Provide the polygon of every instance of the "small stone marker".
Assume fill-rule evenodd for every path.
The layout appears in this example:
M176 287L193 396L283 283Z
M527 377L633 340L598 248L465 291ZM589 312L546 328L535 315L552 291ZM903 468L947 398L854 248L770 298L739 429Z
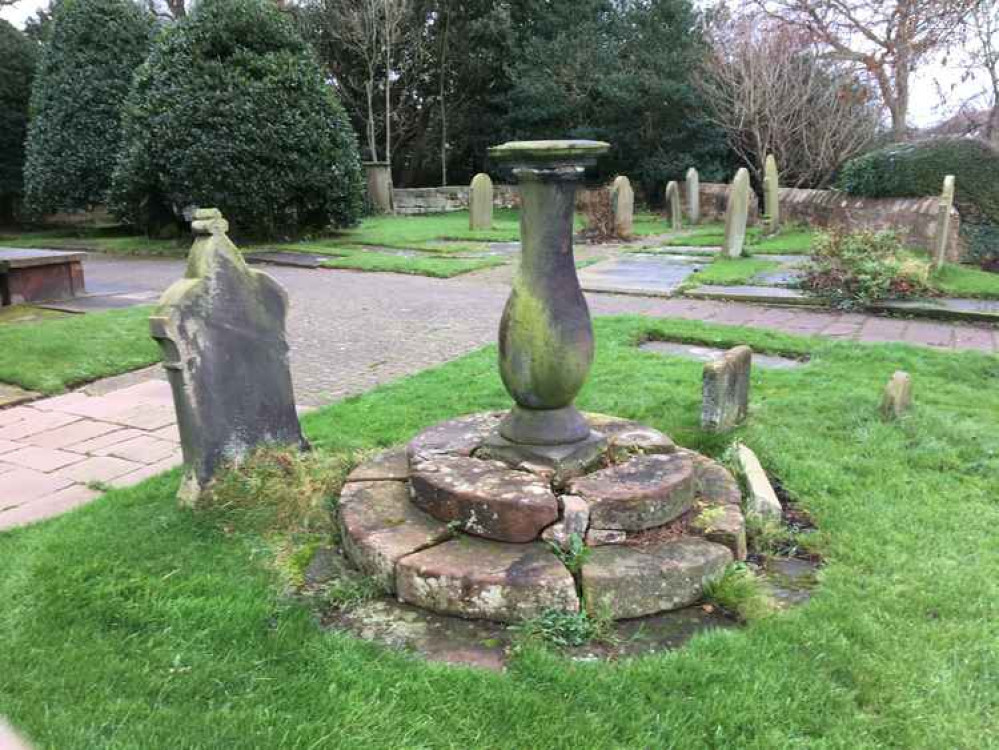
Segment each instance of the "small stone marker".
M475 175L471 183L469 203L470 213L469 218L471 230L491 229L493 214L493 183L488 174L480 173Z
M669 207L672 229L675 231L682 229L682 220L681 203L678 183L675 181L671 181L667 184L666 191L666 200Z
M955 180L954 175L947 175L944 180L942 193L940 197L934 247L934 269L939 270L945 264L950 237L951 213L954 198Z
M744 168L739 168L731 184L728 197L725 220L724 251L727 256L735 258L742 256L745 240L749 201L749 172Z
M748 491L748 495L746 499L746 515L754 515L764 518L780 518L782 514L781 505L765 472L755 453L745 445L739 443L736 453L736 459L745 478Z
M687 206L688 216L691 224L698 224L700 215L699 198L699 175L696 169L692 167L688 169L686 174L685 185L687 200Z
M774 155L770 152L766 157L765 163L764 186L764 200L769 234L776 233L779 228L780 222L779 197L779 176Z
M634 206L634 193L629 179L625 176L621 175L614 180L612 187L612 198L615 220L615 231L620 238L627 238L632 235Z
M186 472L177 497L184 503L192 506L222 463L239 461L258 445L269 443L306 447L296 412L289 368L285 326L288 303L286 291L266 273L249 269L226 233L229 226L217 209L199 209L191 225L195 236L185 277L168 288L150 319L151 334L160 346L173 393Z
M752 360L752 349L748 346L742 345L730 349L722 356L705 364L703 371L702 394L702 428L709 431L721 432L731 429L746 419L748 411L749 386Z
M903 371L896 371L888 382L885 388L880 409L882 418L889 421L902 417L909 409L912 403L912 387L911 376Z

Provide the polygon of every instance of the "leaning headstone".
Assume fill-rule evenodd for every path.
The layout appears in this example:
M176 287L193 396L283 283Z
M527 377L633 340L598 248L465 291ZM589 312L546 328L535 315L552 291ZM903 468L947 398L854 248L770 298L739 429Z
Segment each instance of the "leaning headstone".
M248 268L236 246L227 237L228 224L217 209L198 209L191 226L195 236L185 277L168 288L150 319L151 334L161 348L177 414L186 473L177 496L184 503L193 506L221 464L238 462L260 444L283 444L306 448L295 408L285 331L288 302L286 291L267 274Z
M774 155L771 153L766 155L764 175L764 198L767 227L768 232L772 234L778 231L780 223L779 196L779 176Z
M691 224L698 224L700 216L699 195L699 175L696 169L692 167L686 172L685 186L687 198L687 206L688 216Z
M887 384L884 391L880 409L882 418L888 421L900 418L908 411L912 403L912 387L911 376L903 371L896 371Z
M741 257L744 249L749 202L749 172L744 168L739 168L730 186L725 217L724 250L725 254L730 257Z
M469 209L470 209L469 224L471 230L492 229L493 207L493 184L491 178L486 173L478 173L472 180L470 188Z
M934 248L934 267L937 271L943 266L947 258L947 252L950 239L951 213L954 199L955 179L953 175L947 175L944 180L942 193L939 201Z
M729 350L720 357L705 364L703 371L702 392L702 412L701 421L703 429L715 432L727 431L745 420L748 412L749 387L752 358L752 349L748 346L742 345Z
M671 181L667 184L666 191L666 200L669 207L671 222L671 226L674 231L680 230L682 226L681 203L678 183L675 181Z
M612 197L614 209L615 225L615 230L619 238L627 238L631 236L633 227L634 193L629 179L622 175L615 179L612 186Z
M744 478L748 492L745 503L747 515L753 515L764 518L780 518L782 514L782 507L764 469L753 451L741 443L737 446L736 458L739 468Z

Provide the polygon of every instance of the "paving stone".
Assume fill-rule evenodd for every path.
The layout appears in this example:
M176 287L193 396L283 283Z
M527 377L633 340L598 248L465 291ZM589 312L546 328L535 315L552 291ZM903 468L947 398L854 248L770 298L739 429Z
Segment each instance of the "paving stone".
M2 454L4 462L41 472L50 472L83 460L84 456L78 454L60 450L33 446L26 446L17 450Z
M680 538L641 548L624 545L596 546L583 566L581 575L583 598L588 609L596 614L606 612L615 619L639 617L688 606L702 597L704 583L721 575L733 558L729 549L719 544L695 538Z
M341 495L338 512L344 550L348 557L361 571L375 579L388 592L395 592L395 567L398 559L446 540L452 535L447 525L422 512L410 502L407 484L401 481L365 481L351 483L345 486Z
M31 408L25 417L0 428L0 439L13 440L20 440L29 436L69 424L79 420L78 416L56 412L40 412Z
M49 474L21 467L5 474L0 491L0 510L25 503L55 492L71 484L72 480L53 474Z
M7 440L0 440L0 455L25 447L23 443Z
M0 410L0 428L2 428L20 421L29 417L36 413L35 409L21 406L10 408Z
M0 474L8 473L17 469L20 468L12 464L7 464L0 462Z
M61 411L66 409L66 408L86 403L90 397L86 394L81 392L73 392L67 394L40 400L32 404L33 408L43 411Z
M81 483L87 483L97 481L106 482L144 467L135 462L109 456L97 456L86 458L82 461L58 470L59 474Z
M397 565L398 596L402 601L440 613L468 618L515 622L531 619L551 610L575 612L580 608L572 575L543 543L509 544L464 536L402 558Z
M90 420L80 420L70 424L26 437L23 441L36 446L50 448L64 448L122 429L118 425Z
M676 453L664 455L638 455L624 463L601 470L570 482L567 488L570 493L582 496L590 506L590 524L596 528L638 531L663 525L670 522L691 507L694 499L693 465L689 457Z
M398 448L382 452L363 462L348 475L346 482L387 480L404 481L409 478L409 464L405 448Z
M411 474L413 504L445 523L457 523L469 533L500 541L527 542L538 538L542 530L558 520L558 500L547 483L532 474L511 469L502 463L458 456L441 456L414 465Z
M470 456L498 426L504 415L500 412L472 414L437 424L419 433L407 446L406 450L411 464L415 461L441 454L461 456Z
M174 423L149 433L154 437L163 440L178 444L180 443L180 435L178 425Z
M129 487L179 466L182 462L181 453L177 451L166 458L156 463L145 466L136 470L120 476L110 482L116 487Z
M176 414L173 406L163 405L147 405L133 406L125 411L121 411L108 418L109 421L122 425L148 431L153 431L176 423Z
M132 428L126 428L119 425L114 425L115 430L97 437L67 446L68 449L74 452L86 454L93 454L100 450L128 440L146 435L148 433Z
M177 451L176 445L169 442L157 439L149 435L140 435L140 436L97 449L93 453L100 456L112 456L144 464L155 464Z
M75 484L49 493L11 509L3 510L0 502L0 530L29 524L59 515L82 505L98 497L100 493L79 484Z

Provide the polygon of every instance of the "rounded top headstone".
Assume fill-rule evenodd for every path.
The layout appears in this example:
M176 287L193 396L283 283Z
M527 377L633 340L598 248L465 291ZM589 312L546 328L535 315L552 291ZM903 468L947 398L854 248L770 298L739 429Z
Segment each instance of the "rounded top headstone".
M610 150L610 144L601 141L585 140L535 140L533 141L511 141L489 149L490 157L509 166L516 167L547 167L564 165L585 166L594 164L597 158Z

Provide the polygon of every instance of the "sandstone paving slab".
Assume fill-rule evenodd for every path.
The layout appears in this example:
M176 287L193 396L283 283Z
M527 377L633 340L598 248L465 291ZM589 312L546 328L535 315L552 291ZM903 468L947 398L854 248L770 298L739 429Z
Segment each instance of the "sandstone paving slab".
M23 443L8 440L4 440L0 439L0 455L9 452L16 450L23 447Z
M79 483L102 482L107 482L144 467L143 464L109 456L96 456L86 458L79 462L58 470L58 474Z
M71 479L22 467L19 467L5 474L0 492L0 509L17 506L55 492L73 483ZM0 522L0 528L4 527Z
M747 555L747 544L745 520L741 507L742 495L738 482L728 469L719 463L695 452L685 451L693 459L695 470L695 486L697 495L689 525L691 531L709 540L723 545L729 548L736 560L744 560Z
M10 423L0 428L0 439L17 441L35 434L66 425L78 420L79 416L54 412L42 412L32 409L28 409L24 417Z
M517 622L537 617L549 610L577 612L580 605L572 576L546 545L539 542L527 544L510 544L464 536L402 558L397 565L397 592L402 601L440 613L475 619L486 619L504 622Z
M587 606L593 613L606 611L615 619L640 617L687 606L702 598L704 584L720 575L733 559L731 551L725 546L701 539L686 537L640 548L623 545L596 546L582 568L582 593Z
M872 305L872 309L884 311L958 320L975 320L987 322L999 322L999 301L995 300L954 298L936 298L923 300L888 300Z
M0 409L0 429L21 421L37 413L34 407L15 406L15 407L4 409Z
M12 508L4 510L2 501L0 501L0 530L25 525L46 519L66 512L80 506L98 497L100 493L80 484L74 484L55 490L42 496Z
M83 460L84 457L78 454L60 450L33 446L26 446L16 450L3 454L4 462L41 472L50 472Z
M384 480L405 481L409 476L409 463L405 448L398 448L382 452L362 463L347 476L346 483L361 481L380 481Z
M669 523L690 508L694 499L694 477L692 460L683 454L674 453L663 455L638 455L625 462L571 481L567 488L570 493L583 497L590 504L590 523L595 528L640 531Z
M182 464L182 456L179 450L177 452L162 460L156 463L146 465L134 471L127 473L115 478L108 483L118 488L129 487L170 470Z
M437 454L446 454L460 456L470 456L498 426L504 415L500 412L472 414L443 422L432 426L419 433L407 446L407 454L411 463L424 457L432 457Z
M146 435L143 431L132 428L126 428L114 424L115 430L87 440L69 445L67 449L77 453L97 455L100 450L128 440Z
M457 456L441 456L412 465L411 480L413 504L445 523L455 523L469 533L495 540L511 542L526 542L536 539L544 528L558 520L559 504L548 482L531 473L512 469L500 462Z
M41 447L58 449L68 447L110 433L118 431L122 429L119 425L91 420L82 420L29 436L24 438L24 442Z
M448 539L452 535L447 525L422 512L411 503L406 483L398 481L366 481L349 483L343 488L338 509L338 515L344 549L349 559L366 574L375 579L388 593L396 590L396 564L401 558Z
M100 456L112 456L143 464L153 464L166 458L177 450L177 446L173 443L142 434L136 437L95 450L94 454Z

